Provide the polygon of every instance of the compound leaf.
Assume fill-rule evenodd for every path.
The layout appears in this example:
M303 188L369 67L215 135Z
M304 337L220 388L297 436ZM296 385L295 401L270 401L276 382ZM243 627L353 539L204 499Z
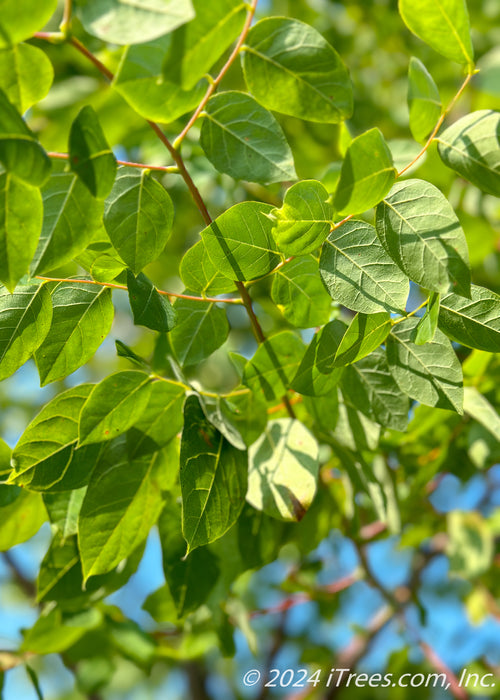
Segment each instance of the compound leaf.
M332 305L332 301L320 279L318 272L318 261L311 256L302 256L294 259L278 269L274 275L271 291L271 297L275 304L279 307L287 321L298 328L309 328L322 325L329 320Z
M177 315L177 323L170 336L171 344L178 361L184 366L196 365L208 357L225 342L229 332L229 326L225 310L217 306L214 302L204 303L193 300L180 298L174 303L173 308Z
M441 298L439 314L439 326L451 339L464 345L488 352L500 352L500 296L481 286L471 285L471 300L455 294L449 294Z
M38 48L29 44L21 43L0 50L0 89L4 91L8 99L20 113L24 113L32 106L43 99L49 91L55 74L51 63L45 52ZM4 5L2 5L2 13L4 10Z
M338 347L334 358L333 367L339 367L353 363L368 355L385 341L391 329L391 318L389 313L383 312L368 315L359 313L353 318Z

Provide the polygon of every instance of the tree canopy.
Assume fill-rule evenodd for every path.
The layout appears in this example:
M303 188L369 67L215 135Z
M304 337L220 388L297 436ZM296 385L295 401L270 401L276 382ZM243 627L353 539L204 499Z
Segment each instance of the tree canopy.
M498 585L500 474L500 6L492 0L362 0L212 0L46 0L2 0L0 4L0 586L0 697L10 698L256 698L388 698L455 698L496 697L500 665L500 591Z

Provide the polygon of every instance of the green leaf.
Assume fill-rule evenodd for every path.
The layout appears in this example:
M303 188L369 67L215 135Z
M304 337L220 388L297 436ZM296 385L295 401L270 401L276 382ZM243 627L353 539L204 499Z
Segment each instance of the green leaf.
M168 332L175 326L177 317L176 312L172 307L166 295L161 295L150 280L141 272L136 278L131 271L127 269L127 283L129 299L134 318L134 324L143 326L159 332Z
M345 397L355 408L372 420L384 426L395 430L404 431L408 423L409 401L405 393L401 392L390 372L385 354L380 348L364 358L346 368L342 380L342 390Z
M472 67L474 62L474 54L470 34L469 17L465 0L399 0L399 11L404 22L411 31L440 54L458 63Z
M185 426L182 434L180 479L182 496L182 531L188 545L188 553L197 548L220 538L236 521L243 507L247 488L247 454L233 447L206 419L196 396L190 396L186 401L184 412Z
M270 272L281 261L273 238L271 234L272 222L268 215L272 209L270 205L258 202L246 201L233 206L222 214L209 226L202 231L201 236L208 254L213 264L218 271L230 279L242 281L254 279Z
M151 528L157 520L163 506L160 486L156 473L161 466L162 452L157 452L133 459L128 456L125 438L110 444L93 473L80 513L78 525L78 535L84 581L92 576L109 572L134 551L146 538Z
M279 519L295 521L300 521L310 507L316 492L319 466L319 450L317 442L311 434L299 421L287 418L269 422L265 432L249 449L249 478L247 500L253 507Z
M28 127L14 106L9 101L3 90L0 89L0 161L8 172L14 174L29 185L40 186L44 182L50 173L51 161L33 133Z
M348 214L358 214L371 208L380 202L389 191L395 180L396 175L391 152L384 139L383 135L377 128L373 128L354 139L348 147L342 166L339 183L335 192L334 205L338 214L342 216Z
M0 89L4 91L8 99L20 113L24 113L32 106L43 99L48 93L53 81L54 73L51 62L43 50L31 45L22 43L0 50ZM4 11L4 3L2 7L2 14Z
M66 377L83 365L92 357L110 331L114 313L110 289L90 284L80 284L69 281L59 283L52 293L53 317L48 335L35 353L35 360L40 376L41 386Z
M13 547L30 539L40 528L47 518L46 512L41 495L26 491L22 491L20 495L9 505L0 508L0 515L2 526L0 529L0 551L8 551Z
M151 378L145 373L134 370L127 370L109 375L101 382L94 386L81 411L79 422L79 445L108 441L117 437L133 426L147 406L151 391Z
M194 10L191 0L135 0L131 3L126 0L76 0L77 13L86 31L90 34L106 42L123 45L144 43L168 33L194 18Z
M94 385L90 384L82 384L61 393L45 405L24 431L12 453L12 462L13 470L9 481L25 486L33 490L44 490L49 489L62 480L71 463L78 438L78 423L81 410ZM88 468L84 471L90 472Z
M211 260L202 241L198 241L196 244L189 248L182 258L180 263L179 274L186 288L203 296L218 295L236 290L234 282L218 272Z
M305 255L319 248L329 233L332 226L333 208L328 201L329 195L321 183L314 180L304 180L290 187L285 194L283 206L279 209L275 209L271 212L271 216L276 222L272 230L272 234L280 251L288 256Z
M18 286L12 295L4 288L0 286L0 381L11 375L24 364L43 341L50 328L52 316L52 306L49 291L45 285Z
M384 342L391 329L391 319L390 314L384 312L368 315L362 314L358 314L353 318L338 347L334 358L333 367L339 367L353 363L367 356Z
M357 410L348 398L342 392L341 399L338 403L338 418L334 425L333 438L335 442L335 446L339 445L343 446L356 453L376 450L379 442L381 430L379 425Z
M441 302L439 314L439 327L453 340L466 346L489 352L500 352L500 296L481 286L471 285L471 299L467 299L456 294L450 294L441 298Z
M198 609L207 599L217 582L220 572L217 559L208 548L204 547L192 551L188 557L184 556L186 552L186 543L182 534L181 523L181 508L172 498L168 498L158 523L163 555L163 567L167 584L165 594L170 593L177 611L177 617L181 618Z
M5 172L0 174L0 280L12 293L21 278L27 273L30 262L35 252L42 227L43 211L42 197L38 189L19 180L10 174ZM22 230L23 236L19 235Z
M266 108L303 119L316 122L337 123L351 116L352 110L352 88L347 70L336 51L314 28L295 19L272 17L261 20L250 30L243 48L243 69L248 89Z
M101 225L104 205L92 196L76 175L64 172L60 166L51 176L42 189L44 212L43 224L37 248L30 266L31 275L43 275L69 262L86 248Z
M413 339L416 345L422 345L428 342L432 341L437 327L440 307L440 294L433 292L429 298L428 304L424 314L417 324L415 331L415 336Z
M80 510L86 493L87 487L85 486L78 489L70 490L57 493L52 493L48 492L43 494L44 503L48 513L51 524L60 534L62 541L72 536L77 534L78 529L77 527Z
M402 311L405 307L406 301L409 291L409 281L387 254L378 239L374 227L362 221L348 221L329 235L322 248L319 266L322 280L333 299L350 309L363 313L373 313L381 311Z
M452 290L464 296L470 296L470 272L466 239L455 212L443 194L432 184L422 180L411 179L395 183L388 197L377 207L376 223L377 233L383 245L389 254L412 280L427 289L442 293Z
M44 698L38 678L36 672L27 664L25 664L25 668L28 676L30 680L38 700L44 700Z
M446 550L450 564L450 573L461 576L469 580L486 573L490 570L495 552L494 536L491 528L488 523L479 512L463 512L456 510L449 513L447 517L447 527L449 539Z
M177 358L182 366L191 366L199 363L208 357L225 342L229 332L229 326L225 310L214 303L201 302L180 298L175 301L173 308L177 315L177 323L170 336L172 347Z
M13 45L31 37L37 31L43 28L57 8L57 0L47 0L41 3L36 0L2 0L0 19L0 48Z
M423 141L434 128L441 113L442 105L439 91L432 77L422 62L417 58L411 56L408 73L408 93L407 97L409 112L409 125L413 138L417 141Z
M92 106L86 105L80 111L71 126L69 138L69 160L71 168L78 176L93 196L99 199L105 199L111 192L116 174L117 168L116 160L109 146L101 127L98 116Z
M261 392L268 402L279 399L288 389L304 354L304 344L296 334L290 331L283 331L274 335L259 346L253 357L247 363L244 370L244 381L254 393Z
M33 627L25 632L24 639L20 650L41 654L59 653L74 645L88 630L98 627L102 622L102 612L95 608L90 609L71 614L64 614L60 608L54 608L49 606L38 619Z
M464 412L471 416L475 420L479 422L497 441L500 441L500 417L495 409L487 399L473 386L468 386L464 388Z
M334 370L334 359L340 342L345 330L345 326L340 320L333 320L318 331L313 337L292 380L293 389L304 395L317 396L328 394L332 391L338 382L342 373L342 368Z
M164 79L163 70L163 64L166 53L171 45L170 37L166 36L138 46L129 46L124 51L113 82L112 86L129 104L136 112L146 119L168 124L198 106L206 90L207 80L200 81L196 86L189 90L183 90L180 85L173 80Z
M271 297L273 301L280 309L287 321L298 328L309 328L322 325L329 320L332 304L331 298L327 293L319 276L318 262L311 256L296 258L277 270L273 277L271 292Z
M244 3L239 0L219 0L215 3L198 0L192 0L195 16L190 22L174 32L171 37L171 45L163 66L163 72L166 79L177 81L185 91L193 88L200 78L204 77L218 59L238 36L243 26L246 15L246 8Z
M500 196L500 112L489 110L479 110L466 115L450 126L437 137L439 155L445 164L483 191L496 196Z
M281 128L274 116L249 95L235 91L226 91L210 98L203 113L204 117L200 135L200 144L207 157L217 170L236 178L265 184L297 179L292 153Z
M149 263L157 259L163 250L171 232L173 221L173 206L170 197L164 188L146 171L137 171L127 167L119 168L115 183L105 206L104 223L108 234L116 250L136 275Z
M133 427L127 434L129 454L133 457L150 452L156 451L164 447L181 431L183 423L183 416L182 411L185 398L185 387L173 381L167 380L153 382L147 405L140 416L136 415Z
M11 449L4 440L0 437L0 477L2 477L9 473L11 469L10 465L11 459Z
M123 271L128 267L121 259L110 241L103 224L99 229L95 232L88 247L73 259L75 262L89 272L94 280L101 282L109 282L113 280Z
M396 382L402 391L412 398L425 405L452 410L463 414L463 381L461 365L448 338L438 329L435 334L433 341L420 346L411 342L419 319L410 318L395 325L387 339L387 356L390 370Z

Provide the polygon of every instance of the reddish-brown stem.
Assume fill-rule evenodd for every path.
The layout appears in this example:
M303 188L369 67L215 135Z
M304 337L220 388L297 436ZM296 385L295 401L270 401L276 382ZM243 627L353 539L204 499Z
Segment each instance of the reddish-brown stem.
M228 59L216 77L209 85L203 98L186 125L174 142L175 147L178 148L190 129L196 121L205 107L209 99L224 77L236 58L245 40L251 25L258 4L258 0L252 0L251 4L249 8L245 23L233 50Z
M400 171L396 174L398 178L411 168L422 156L428 149L438 132L446 117L458 100L473 76L473 73L469 72L459 89L447 107L440 116L434 128L423 147L413 160Z
M201 297L157 289L158 293L165 296L185 299L208 303L214 303L219 302L233 304L243 304L242 300L238 298ZM113 283L103 282L87 279L74 279L36 276L37 279L49 282L68 282L86 284L96 285L104 287L108 287L113 289L128 290L127 286Z
M177 173L179 169L175 166L166 166L146 164L131 161L117 160L117 164L122 166L129 167L133 167L143 169L158 171L169 173ZM53 152L48 152L47 155L51 158L63 160L69 160L69 153Z

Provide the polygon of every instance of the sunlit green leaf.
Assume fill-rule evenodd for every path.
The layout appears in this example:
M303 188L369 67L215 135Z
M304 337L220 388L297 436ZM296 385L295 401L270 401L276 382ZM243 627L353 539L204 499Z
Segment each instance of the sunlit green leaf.
M357 361L369 354L384 342L391 328L391 319L389 314L384 312L368 315L362 314L358 314L354 317L344 335L337 349L332 367L340 367Z
M432 341L437 327L440 307L440 294L433 292L430 297L424 314L416 327L414 341L418 346L426 343Z
M483 287L471 285L471 300L455 294L449 294L442 297L439 315L439 326L451 339L464 345L489 352L500 352L500 296Z
M320 263L320 275L328 291L334 300L353 310L363 313L373 313L381 311L400 311L404 309L409 291L409 282L407 278L385 251L378 240L374 227L362 221L348 221L329 235L322 248Z
M229 332L229 326L225 310L213 302L207 303L181 298L174 303L173 308L177 315L177 323L170 335L171 343L176 357L183 366L188 366L196 364L207 358L219 347L225 342Z
M52 316L52 308L50 294L45 285L31 285L27 286L18 286L12 295L4 288L0 286L0 381L12 374L27 361L32 354L42 343L50 328Z
M435 126L440 115L442 106L439 91L432 77L422 62L417 58L411 56L408 74L408 92L409 122L411 133L416 141L421 141L425 139Z
M35 354L35 358L42 386L67 376L84 364L92 357L109 332L114 314L110 289L89 284L79 284L69 281L59 283L52 293L53 316L48 335Z
M2 526L0 529L0 551L6 551L17 545L30 539L40 528L47 518L46 512L41 495L33 493L24 490L12 503L0 508L0 515Z
M473 65L474 54L470 34L469 17L465 0L399 0L399 10L403 20L410 30L438 52L448 58L461 64Z
M326 291L318 273L318 262L311 256L302 256L292 260L278 270L273 276L273 282L271 290L272 299L282 312L284 316L290 323L299 328L308 328L322 325L329 320L332 304L331 298Z
M26 112L31 106L44 98L49 91L53 81L54 73L50 60L42 50L29 44L21 43L0 50L0 89L4 91L8 99L20 113ZM0 45L1 43L1 29L0 31ZM5 2L2 7L3 14Z
M301 520L309 508L316 493L316 484L319 466L318 455L318 445L315 439L299 421L286 418L269 422L265 431L261 437L249 450L249 475L247 500L253 507L279 519L297 521Z
M218 171L231 175L236 179L242 179L266 184L296 179L292 153L281 128L274 116L249 95L235 91L226 91L212 97L206 106L200 136L200 143L207 157Z
M44 211L43 226L35 253L30 266L31 275L44 275L70 261L85 249L102 224L103 204L93 197L77 176L71 173L63 172L62 168L58 168L52 175L42 188L42 195Z
M16 109L7 98L4 91L0 89L0 161L7 171L15 175L30 185L39 186L44 182L50 173L51 161L33 133L28 127Z
M272 234L280 250L287 256L305 255L317 249L326 238L332 226L333 208L328 199L328 193L321 183L313 180L304 180L290 187L285 194L283 206L279 209L275 209L271 212L271 216L276 222L272 230Z
M0 19L0 48L13 45L31 37L33 33L43 28L57 8L57 0L47 0L41 3L36 0L2 0Z
M347 70L334 48L312 27L296 19L276 17L262 19L250 30L244 46L243 67L245 78L249 91L267 108L307 120L319 122L336 123L349 117L352 112L352 89Z
M334 361L337 349L345 331L345 326L340 320L334 320L321 328L313 337L292 380L292 387L301 394L312 396L319 396L331 393L339 380L342 372L341 368L334 370Z
M151 391L151 378L145 373L133 370L126 370L108 376L101 382L93 387L81 411L79 422L79 445L111 440L117 437L133 426L145 409L148 403Z
M463 381L461 365L448 338L437 328L433 341L422 345L416 345L412 340L419 319L410 318L400 323L396 324L387 339L387 356L390 370L401 390L412 398L426 405L453 410L461 414L463 413Z
M93 196L103 200L108 196L112 188L116 174L117 167L116 160L107 142L96 113L90 105L86 105L80 111L72 124L69 137L69 160L71 168L86 186Z
M389 254L413 281L430 290L442 293L452 290L465 296L470 296L470 272L466 239L455 212L440 190L432 184L422 180L411 179L396 183L388 196L377 208L377 233L383 245Z
M166 295L160 295L158 291L150 280L141 272L136 278L129 269L127 272L127 284L130 303L134 318L135 325L140 325L161 332L168 332L173 328L176 322L176 312L172 307Z
M182 524L183 534L188 546L188 552L217 539L223 535L237 519L243 506L247 487L247 454L229 444L221 434L206 420L197 397L192 396L187 399L184 411L185 425L183 432L181 446L181 464L180 479L182 494Z
M354 139L348 148L343 162L338 185L335 192L334 205L338 214L342 216L348 214L358 214L378 204L388 192L394 182L396 174L391 153L381 133L377 128L373 128Z
M131 3L126 0L75 0L78 14L87 32L105 41L116 44L141 44L168 33L192 19L195 15L191 0L135 0Z
M32 186L19 180L10 174L4 172L0 174L0 280L12 293L21 278L28 272L28 268L37 246L42 227L43 209L42 198L39 190ZM18 235L21 230L23 235Z
M235 205L226 211L209 226L202 231L202 239L209 256L216 269L230 279L243 281L253 279L268 273L281 261L273 238L271 234L272 220L267 216L273 207L264 203L247 201Z
M247 362L244 372L244 381L255 393L261 392L267 401L272 401L281 397L289 387L304 354L304 344L296 334L290 331L283 331L273 336L260 345L252 358Z
M93 473L80 513L78 527L78 534L84 579L110 571L135 550L147 536L159 516L162 506L161 490L155 473L162 458L162 452L157 452L134 459L128 457L125 440L123 438L110 444Z
M480 110L464 116L437 136L439 154L446 165L485 192L500 197L500 112L489 110Z
M189 23L173 32L171 39L171 45L163 66L163 72L166 79L177 82L186 90L193 88L200 78L206 74L217 60L237 37L243 26L245 19L246 11L245 4L240 0L219 0L215 3L202 0L192 0L195 16Z
M218 272L211 260L202 241L198 241L195 245L188 249L181 259L179 273L186 288L196 293L207 296L223 294L235 290L234 282Z
M173 220L173 206L170 197L164 188L146 171L139 171L124 167L119 169L115 183L105 206L104 223L111 241L119 254L136 275L145 265L157 259L163 250L171 232Z

